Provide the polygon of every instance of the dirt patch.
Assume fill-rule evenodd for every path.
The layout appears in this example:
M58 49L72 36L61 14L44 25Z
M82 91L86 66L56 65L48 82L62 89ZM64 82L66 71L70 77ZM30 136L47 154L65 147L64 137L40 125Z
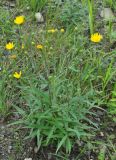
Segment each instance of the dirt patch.
M24 160L26 158L30 157L34 158L33 155L34 142L29 140L24 140L25 137L27 133L28 132L24 129L19 129L18 130L19 126L10 126L10 127L6 124L5 123L1 123L0 126L0 160Z

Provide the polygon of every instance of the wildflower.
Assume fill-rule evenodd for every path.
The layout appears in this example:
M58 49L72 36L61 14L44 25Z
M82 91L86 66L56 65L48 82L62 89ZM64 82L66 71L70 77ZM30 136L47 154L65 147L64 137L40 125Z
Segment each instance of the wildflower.
M48 33L54 33L58 30L56 29L52 29L48 30Z
M13 55L9 55L9 58L12 59L16 59L17 56L14 54Z
M13 42L8 42L10 43L7 43L5 48L8 50L12 50L14 47L14 46Z
M43 49L43 45L39 44L35 47L37 47L37 49Z
M23 24L25 20L24 21L24 16L17 16L14 21L14 23L19 25Z
M19 79L20 79L22 72L20 71L19 73L17 72L16 71L13 75L14 78Z
M95 33L91 35L91 41L97 43L101 41L103 37L102 36L102 35L98 33Z
M62 32L66 31L62 28L61 30L60 28L60 32L64 33Z

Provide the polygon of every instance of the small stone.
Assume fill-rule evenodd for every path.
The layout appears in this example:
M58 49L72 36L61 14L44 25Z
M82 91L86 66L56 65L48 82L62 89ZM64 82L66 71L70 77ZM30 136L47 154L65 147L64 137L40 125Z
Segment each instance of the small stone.
M31 147L28 149L31 151L34 149Z
M23 155L26 156L26 152L25 151Z
M115 16L114 15L111 9L109 8L105 8L101 11L100 16L106 20L107 21L114 19Z
M39 148L37 147L34 148L34 153L37 153L39 150Z
M37 21L37 22L41 23L44 22L44 19L41 13L39 12L37 13L35 13L35 17Z
M11 150L12 148L12 146L8 146L8 149Z
M9 6L11 7L15 7L15 3L10 3Z
M5 126L1 126L2 131L4 128L5 130Z
M11 153L12 146L8 146L8 153Z
M96 118L97 121L100 122L100 118Z
M104 133L102 132L100 132L100 134L103 138L104 137Z
M32 160L32 158L26 158L23 160Z

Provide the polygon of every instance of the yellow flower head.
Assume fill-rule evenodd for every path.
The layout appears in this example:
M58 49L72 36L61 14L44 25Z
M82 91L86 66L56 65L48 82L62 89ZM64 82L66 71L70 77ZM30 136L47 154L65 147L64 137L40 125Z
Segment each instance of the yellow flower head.
M14 78L18 79L22 78L21 77L22 72L20 71L19 73L17 72L16 71L13 75Z
M96 43L100 42L103 38L101 34L97 33L95 33L91 35L91 41Z
M19 25L23 24L25 20L24 17L25 16L17 16L14 21L14 23Z
M35 47L37 47L37 49L43 49L43 45L39 44Z
M62 32L66 31L62 28L61 30L60 28L60 32L64 33Z
M52 29L48 30L48 33L53 33L57 32L57 29Z
M9 58L12 59L16 59L17 56L14 54L13 55L9 55Z
M14 47L14 46L13 42L8 42L10 43L7 43L5 48L8 50L12 50Z

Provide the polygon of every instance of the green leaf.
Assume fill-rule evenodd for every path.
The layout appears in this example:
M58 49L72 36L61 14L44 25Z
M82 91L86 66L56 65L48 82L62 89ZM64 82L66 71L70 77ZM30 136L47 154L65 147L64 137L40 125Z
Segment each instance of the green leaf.
M105 89L105 87L106 87L108 83L111 79L113 77L114 73L112 70L113 66L112 67L113 63L113 60L109 65L106 71L105 78L103 78L103 89Z
M116 98L113 98L109 101L112 102L116 102Z
M55 130L55 126L54 125L48 135L46 143L47 146L49 142L52 137L53 134Z
M10 123L10 124L7 125L9 126L21 124L24 124L24 120L18 120L18 121Z
M74 132L76 134L79 139L80 139L80 132L74 129L70 128L66 129L71 132Z
M23 116L26 116L26 112L21 108L19 108L19 107L15 105L16 106L14 106L18 113Z
M57 154L58 151L65 142L67 138L67 135L65 135L62 139L58 145L56 152Z
M71 141L68 137L66 140L66 152L69 153L71 152L72 144L71 145Z
M42 140L42 137L40 137L40 130L38 128L37 135L37 142L38 150L40 148Z

